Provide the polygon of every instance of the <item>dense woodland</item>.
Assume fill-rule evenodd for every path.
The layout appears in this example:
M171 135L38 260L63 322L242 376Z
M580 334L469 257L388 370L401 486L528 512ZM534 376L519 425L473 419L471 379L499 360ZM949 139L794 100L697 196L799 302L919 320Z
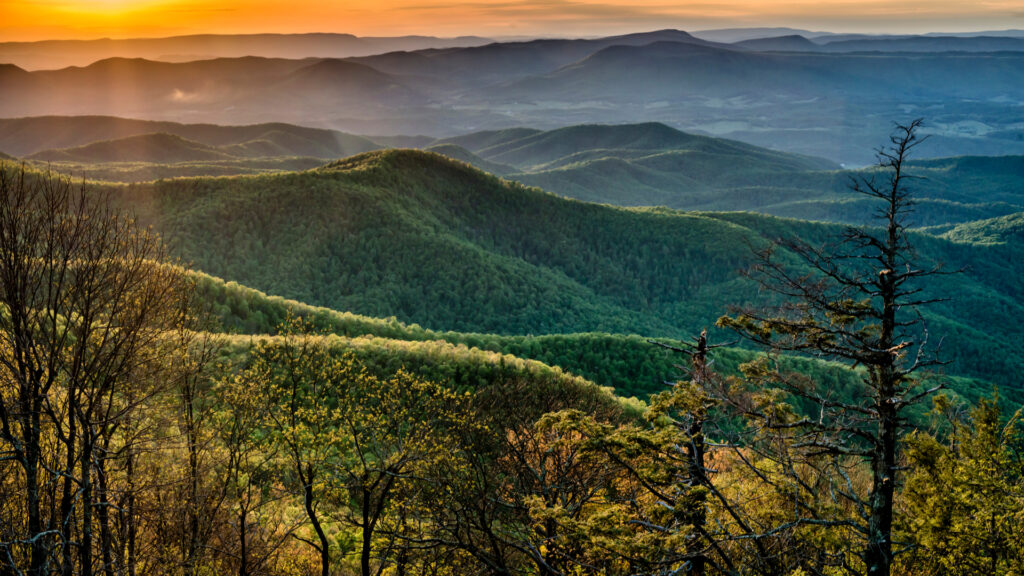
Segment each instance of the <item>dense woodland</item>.
M853 189L881 215L876 226L848 228L740 214L683 214L661 209L625 210L570 201L497 179L428 153L394 152L351 158L310 173L221 179L183 179L129 187L89 187L10 164L0 168L0 575L207 575L678 574L837 575L1020 574L1024 569L1024 441L1020 421L1019 350L998 322L1019 310L1020 219L1011 217L952 227L943 238L907 229L914 196L902 170L918 139L914 122L895 131L877 170L863 174ZM191 257L200 269L327 308L289 301L194 271L173 255ZM568 326L650 334L654 339L598 333L552 334ZM375 308L434 329L334 310L374 314ZM714 310L702 291L735 306ZM290 274L313 262L313 278ZM281 212L278 197L292 198L292 211Z
M844 232L842 225L776 218L753 213L695 213L656 208L626 209L574 201L500 179L432 153L394 149L360 155L308 172L226 178L188 178L117 187L97 185L159 231L171 249L201 270L271 294L370 317L389 317L442 331L529 336L586 332L631 333L660 338L681 338L713 325L729 306L761 302L770 297L737 272L754 264L753 250L782 237L799 237L818 245ZM949 374L1017 387L1024 370L1024 339L1018 325L1003 320L1024 313L1019 239L996 220L965 225L987 228L993 235L983 243L964 233L949 238L915 231L915 246L924 261L964 270L964 274L936 276L923 287L934 296L961 295L922 310L932 327L944 335ZM654 391L668 376L664 374L629 383L620 378L601 381L629 395ZM250 326L265 331L280 322L249 318ZM486 344L489 349L510 353L512 349ZM918 179L909 181L915 192L923 187ZM608 369L597 366L588 376Z

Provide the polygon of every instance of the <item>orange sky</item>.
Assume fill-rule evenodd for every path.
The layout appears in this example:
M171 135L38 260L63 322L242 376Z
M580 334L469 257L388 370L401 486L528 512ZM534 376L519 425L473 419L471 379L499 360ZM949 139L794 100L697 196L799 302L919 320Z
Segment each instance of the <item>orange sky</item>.
M690 30L745 26L786 26L835 31L891 32L955 31L1024 28L1024 4L1019 0L699 0L694 2L658 0L621 1L607 0L296 0L0 0L0 41L25 41L52 38L147 37L202 33L309 32L345 32L363 36L416 34L451 36L467 34L487 36L518 35L584 36L672 27Z

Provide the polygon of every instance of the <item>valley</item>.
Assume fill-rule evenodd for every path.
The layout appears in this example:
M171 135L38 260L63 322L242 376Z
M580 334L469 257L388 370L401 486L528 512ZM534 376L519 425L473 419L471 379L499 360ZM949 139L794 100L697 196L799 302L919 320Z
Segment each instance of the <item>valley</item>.
M815 32L796 21L741 27L577 32L604 13L632 19L653 9L588 3L475 3L465 14L505 22L470 33L440 25L435 34L249 33L243 24L263 7L181 9L199 20L223 12L244 32L0 42L0 576L453 576L659 576L1014 575L1024 570L1024 326L1024 31L1014 30L939 33ZM559 14L559 34L519 34L518 23L548 12ZM116 1L101 10L108 23L150 8ZM427 20L450 9L443 3L391 9ZM310 6L300 0L278 18L297 22ZM355 18L380 9L320 6Z

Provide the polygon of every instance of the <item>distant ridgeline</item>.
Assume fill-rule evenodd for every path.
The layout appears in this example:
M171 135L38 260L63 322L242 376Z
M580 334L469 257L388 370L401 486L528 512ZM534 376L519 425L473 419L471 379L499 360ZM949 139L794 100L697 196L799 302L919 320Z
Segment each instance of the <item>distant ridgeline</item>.
M74 66L39 66L47 57L69 63L55 52L69 49L69 43L0 43L0 91L4 116L85 115L123 115L152 120L189 118L198 123L249 124L274 120L365 134L428 134L447 137L476 130L499 130L518 126L555 127L569 124L661 122L689 131L729 138L789 152L811 154L852 165L870 165L879 134L887 134L893 122L926 115L932 140L921 151L929 156L1024 154L1017 105L1024 90L1024 38L786 36L729 43L710 41L676 29L600 38L491 42L484 39L364 39L349 37L252 36L207 38L189 52L189 38L75 43Z
M851 173L824 159L769 150L736 141L684 133L660 123L617 125L581 125L546 131L523 128L478 132L445 139L360 136L278 123L243 126L221 126L133 120L110 117L45 117L0 120L0 150L25 158L37 166L97 180L136 182L183 176L214 176L307 170L334 159L386 147L422 147L489 172L568 197L623 206L661 206L689 210L746 210L801 219L868 224L873 211L868 200L847 193ZM946 158L911 162L910 171L917 205L909 223L914 226L945 226L1024 212L1024 197L1018 184L1024 176L1024 156Z

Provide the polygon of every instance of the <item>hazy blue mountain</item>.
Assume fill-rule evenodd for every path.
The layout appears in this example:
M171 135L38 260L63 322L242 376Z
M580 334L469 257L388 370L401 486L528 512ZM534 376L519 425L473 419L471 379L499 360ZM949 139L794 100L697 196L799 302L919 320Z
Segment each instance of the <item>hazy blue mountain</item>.
M353 59L389 73L412 76L422 79L424 75L449 77L460 82L455 88L485 85L497 81L537 74L545 74L577 61L610 46L641 46L656 42L673 42L697 45L725 46L696 38L682 30L664 30L594 39L542 39L519 42L495 43L477 47L453 49L424 50L411 53L392 53ZM444 84L441 89L452 87Z
M813 40L801 35L784 35L780 36L758 38L735 42L734 46L756 51L825 52L999 52L1007 51L1016 52L1024 51L1024 37L1000 36L856 36L830 36L818 37Z
M495 89L492 94L504 91L506 98L522 98L528 95L534 98L565 97L570 93L585 94L590 98L641 101L692 95L723 98L755 95L757 90L771 90L763 99L776 98L874 96L913 98L926 100L945 97L986 99L1010 94L1024 84L1024 54L1008 53L980 56L967 54L910 56L901 55L821 54L766 54L671 42L657 42L643 46L616 46L604 49L575 64L548 75L528 79ZM962 79L963 83L950 84L950 77ZM879 75L880 66L888 71L884 76Z
M917 37L897 38L835 39L826 37L819 40L820 50L832 52L978 52L1024 51L1024 37L972 36L968 37L948 36L915 36Z
M36 83L4 83L0 88L0 96L5 102L4 113L10 116L26 116L50 114L105 114L163 119L193 118L198 120L243 123L273 120L292 120L333 117L340 108L356 114L372 115L375 110L386 110L427 102L424 98L402 84L399 80L360 64L336 60L293 60L246 57L181 63L171 63L119 58L104 60L85 67L30 73Z
M936 157L966 154L1024 154L1024 142L1012 139L1022 133L1012 111L1024 92L1024 53L876 54L762 53L672 43L656 43L641 47L615 46L553 73L519 80L484 92L491 107L515 109L525 101L535 105L523 108L521 116L533 120L558 115L575 124L597 116L608 122L632 122L640 118L661 120L690 132L697 131L742 140L764 146L823 156L846 163L868 164L879 134L887 134L893 123L923 115L935 137L918 152ZM1010 129L1014 137L995 139L989 134Z
M818 51L822 49L821 45L801 35L794 34L782 36L752 39L741 41L734 43L735 46L755 51L787 51L791 52Z
M826 32L814 32L806 30L786 27L755 27L751 28L731 28L694 31L692 35L699 38L711 41L725 43L735 43L750 40L795 35L809 38L830 35Z
M273 147L273 154L246 153L242 148L230 151L234 155L246 156L261 155L310 156L322 158L339 158L379 148L380 145L366 138L331 130L319 129L279 123L272 123L241 126L226 126L207 124L187 124L130 119L107 116L48 116L26 118L0 119L0 148L19 156L26 156L46 150L78 147L97 142L121 139L145 134L166 133L214 147L255 147L263 143Z
M426 36L377 37L359 37L348 34L313 33L302 34L193 35L157 38L78 40L55 40L36 42L0 42L0 62L10 62L28 69L56 69L71 66L84 66L99 60L116 57L137 58L171 61L205 60L215 58L253 56L296 59L311 57L336 58L359 56L404 50L474 46L494 42L486 38L467 36L452 38L438 38Z
M933 32L922 34L925 36L958 36L962 37L983 36L998 36L1024 38L1024 30L1020 29L1006 29L1004 30L989 30L983 31L950 33L942 32Z
M114 114L158 120L244 124L278 121L376 135L420 134L436 138L525 126L546 130L575 124L660 122L688 132L730 138L777 150L819 156L852 166L871 164L873 149L894 123L924 117L931 139L917 151L923 156L1024 154L1024 134L1017 109L1024 100L1024 52L834 52L782 51L778 42L808 44L795 38L756 42L746 47L708 42L675 29L591 40L542 40L393 53L351 60L238 58L179 63L114 58L84 67L32 73L13 66L0 69L0 102L4 115L13 117L55 114ZM926 42L1016 42L1011 38L922 38L910 40ZM404 140L399 145L423 142Z
M425 150L439 154L455 160L464 162L486 172L500 176L511 174L517 172L516 168L512 166L489 161L482 158L462 147L455 144L451 144L441 143L424 148Z
M492 147L499 146L525 138L541 134L542 130L531 128L518 127L501 130L479 131L439 140L438 143L448 143L458 145L474 151L481 152Z
M211 146L182 138L176 135L164 133L156 133L133 136L114 140L98 142L78 147L43 151L30 155L27 159L51 162L137 162L168 163L226 160L232 156Z

